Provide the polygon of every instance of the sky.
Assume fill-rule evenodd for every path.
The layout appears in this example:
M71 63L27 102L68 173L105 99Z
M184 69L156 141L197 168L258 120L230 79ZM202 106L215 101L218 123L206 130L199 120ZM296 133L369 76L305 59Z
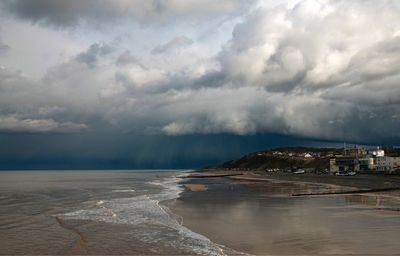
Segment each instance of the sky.
M400 145L400 2L396 0L262 0L147 0L94 0L72 1L37 0L2 0L0 4L0 169L39 168L189 168L218 163L252 151L287 145L329 145L345 141L354 143Z

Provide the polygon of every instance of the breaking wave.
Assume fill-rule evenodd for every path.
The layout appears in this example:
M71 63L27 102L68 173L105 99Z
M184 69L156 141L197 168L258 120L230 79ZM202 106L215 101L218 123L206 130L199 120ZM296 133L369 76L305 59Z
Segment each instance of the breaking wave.
M169 178L148 182L149 185L156 186L162 190L158 193L140 195L129 198L122 198L107 200L101 200L91 203L88 208L64 214L60 217L67 220L69 219L88 220L119 224L135 225L135 238L147 243L154 244L164 243L177 249L186 251L191 254L211 255L240 254L244 254L214 243L205 236L198 234L183 226L181 217L173 214L166 206L159 204L161 202L178 198L183 189L178 183L181 179L173 177Z
M115 190L112 190L112 192L117 193L124 193L135 192L135 190L133 189L119 189Z

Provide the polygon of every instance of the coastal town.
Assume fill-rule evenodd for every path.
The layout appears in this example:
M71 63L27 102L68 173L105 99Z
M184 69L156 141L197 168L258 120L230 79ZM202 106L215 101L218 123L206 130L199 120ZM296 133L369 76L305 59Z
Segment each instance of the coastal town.
M344 155L338 155L330 159L330 174L344 174L361 172L368 173L378 173L393 174L397 173L400 174L400 157L392 155L385 155L385 150L380 147L368 149L355 147L348 150L344 150Z
M354 145L349 147L345 145L343 148L306 148L302 147L282 148L252 153L237 160L229 161L218 167L233 170L241 170L275 172L279 171L290 172L297 174L310 173L327 174L348 176L349 175L356 175L357 173L370 174L400 174L400 149L392 147L367 147Z
M389 146L374 146L370 147L355 145L347 146L328 148L304 147L286 147L254 152L246 155L238 159L229 161L217 166L210 166L199 170L186 177L194 179L229 178L230 182L241 182L245 185L251 185L255 183L264 188L269 188L276 183L285 183L288 187L287 196L309 196L343 194L385 193L389 192L400 196L400 159L400 148ZM204 191L209 186L197 181L194 188L192 183L184 185L192 191ZM299 192L295 189L295 184L309 185L316 186ZM327 186L321 190L320 186Z

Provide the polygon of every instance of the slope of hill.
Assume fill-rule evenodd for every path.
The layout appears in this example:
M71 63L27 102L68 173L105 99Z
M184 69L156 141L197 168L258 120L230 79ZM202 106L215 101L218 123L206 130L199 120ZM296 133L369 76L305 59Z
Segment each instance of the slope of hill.
M231 169L241 169L245 170L248 169L255 170L278 169L308 168L314 168L312 169L323 171L329 169L329 161L331 157L341 154L344 150L335 148L317 148L295 147L288 148L280 148L256 152L246 155L239 159L226 162L216 167L218 168Z

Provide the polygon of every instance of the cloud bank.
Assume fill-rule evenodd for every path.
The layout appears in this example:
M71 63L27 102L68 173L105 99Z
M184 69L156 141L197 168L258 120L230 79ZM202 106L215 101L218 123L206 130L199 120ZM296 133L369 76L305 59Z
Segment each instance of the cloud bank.
M102 126L124 132L174 135L229 133L243 135L262 133L274 133L328 139L372 140L376 138L399 138L400 109L400 6L397 1L354 1L304 0L291 4L274 7L251 8L249 13L242 13L239 22L234 27L230 40L221 45L217 53L202 42L203 38L176 33L169 39L155 43L152 50L139 52L122 48L115 42L96 42L80 53L50 68L42 79L30 80L21 73L4 67L0 71L0 130L44 132L51 131L83 131L87 128ZM142 1L102 1L58 2L41 0L19 1L3 2L9 12L23 19L61 27L76 26L82 20L95 23L112 21L120 17L132 17L139 21L171 19L177 15L182 17L223 15L237 11L241 2L233 1Z

